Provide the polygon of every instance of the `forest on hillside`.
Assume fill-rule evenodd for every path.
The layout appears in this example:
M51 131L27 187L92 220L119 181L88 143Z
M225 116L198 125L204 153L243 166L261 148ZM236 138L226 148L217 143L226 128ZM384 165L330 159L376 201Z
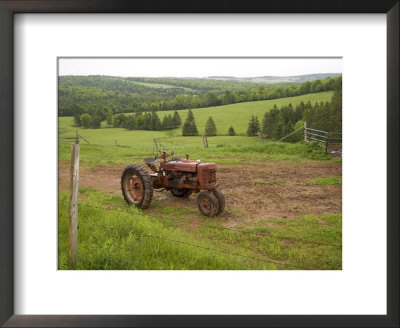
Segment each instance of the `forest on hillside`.
M149 78L127 78L103 76L59 76L58 103L58 116L72 116L79 117L86 112L94 121L105 121L108 112L112 114L187 109L225 105L242 102L276 99L326 91L337 90L341 87L342 77L328 78L320 80L308 81L301 84L279 85L268 85L249 82L228 81L208 79Z
M249 124L248 135L255 135L260 131L269 139L278 140L301 128L306 121L308 127L333 133L342 133L342 90L338 89L334 93L330 102L323 102L312 104L309 102L306 103L302 102L294 108L291 104L284 106L278 109L276 105L270 110L265 113L260 127L251 129L251 120ZM302 140L303 131L299 131L286 139L286 141L295 142Z

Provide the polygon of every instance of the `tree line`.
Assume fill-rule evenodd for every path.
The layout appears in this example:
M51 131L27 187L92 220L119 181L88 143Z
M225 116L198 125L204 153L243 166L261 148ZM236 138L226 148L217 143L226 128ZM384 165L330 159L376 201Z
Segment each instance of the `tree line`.
M328 78L321 80L308 81L298 85L294 85L276 86L272 87L268 86L261 86L248 90L233 91L227 90L223 93L219 95L214 92L209 92L196 95L181 94L170 100L155 101L140 104L142 110L154 110L158 111L171 110L177 110L208 107L218 106L244 102L267 100L290 97L319 92L337 90L341 88L342 76L334 78Z
M333 95L330 102L317 102L313 106L309 100L307 103L302 102L294 108L291 104L278 108L275 103L272 109L265 113L261 124L257 116L252 115L248 123L247 136L257 136L260 131L267 139L278 140L299 129L307 122L308 127L329 132L342 132L342 90L336 90ZM182 136L196 136L199 134L192 111L188 110L188 115L182 129ZM217 132L216 124L211 116L206 123L205 130L205 134L209 136L215 136ZM302 131L287 138L286 141L295 142L302 140ZM236 135L234 128L231 126L228 130L228 135L232 136Z
M165 115L161 121L157 113L155 111L142 113L142 112L129 115L121 113L113 115L112 111L109 110L105 118L107 127L124 128L130 130L149 130L156 131L174 129L181 125L181 118L176 110L172 116L171 114ZM93 116L87 113L82 113L77 120L75 117L75 126L80 126L84 128L100 128L101 118L95 115Z
M265 135L268 139L279 140L302 127L306 121L308 127L329 132L342 132L342 90L336 90L330 102L320 102L313 105L309 102L306 103L302 102L294 108L291 104L282 107L278 109L276 105L270 110L265 113L261 123L259 121L257 116L252 116L248 124L247 135L251 136L255 136L260 132ZM285 140L295 142L301 140L302 133L296 133Z
M181 120L180 116L176 110L173 115L169 114L164 116L161 122L158 114L154 111L150 112L138 113L131 115L126 115L122 113L115 115L113 122L113 127L120 127L125 128L129 130L146 130L157 131L173 129L178 128L181 124Z
M251 82L242 82L201 79L153 78L130 78L106 76L60 76L58 82L59 116L73 116L77 105L85 112L88 105L94 105L101 107L111 108L116 113L125 113L139 111L150 111L157 108L151 104L164 101L173 100L179 95L183 95L202 96L208 92L212 92L216 94L221 94L226 90L243 90L255 88L259 85ZM177 103L181 103L178 96Z
M290 104L278 108L275 103L275 106L264 114L261 124L257 116L252 115L251 119L249 120L247 132L247 136L256 136L260 132L265 135L267 139L278 140L300 128L307 122L308 127L329 132L341 132L342 128L342 90L336 90L330 102L318 102L312 105L310 101L299 103L295 108ZM107 127L118 127L130 130L147 130L158 131L178 128L182 123L178 111L174 111L173 115L169 114L164 116L161 121L156 111L135 113L131 115L121 113L114 115L110 109L103 115L94 110L90 113L85 113L74 117L76 126L81 126L85 128L99 128L102 121L106 120ZM199 133L192 110L188 110L188 115L182 127L182 136L197 136ZM217 127L211 115L206 122L204 131L206 135L211 136L217 135ZM287 138L286 141L293 142L301 140L302 134L301 132ZM237 135L232 125L226 133L231 136Z

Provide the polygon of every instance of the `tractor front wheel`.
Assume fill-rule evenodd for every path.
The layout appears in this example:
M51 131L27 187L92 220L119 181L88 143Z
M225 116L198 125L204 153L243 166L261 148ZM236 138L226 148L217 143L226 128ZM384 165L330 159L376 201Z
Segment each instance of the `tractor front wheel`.
M173 195L177 197L181 197L184 198L188 197L192 194L193 190L192 189L184 188L182 189L172 189L170 190Z
M201 213L207 216L211 217L217 215L217 214L219 210L219 205L218 200L211 191L204 191L200 193L199 193L197 197L197 201L198 207Z
M217 215L221 214L224 210L225 206L225 198L221 191L219 190L214 190L213 193L215 197L216 197L218 201L219 209L217 213Z
M124 198L126 202L130 205L135 205L136 207L144 209L149 207L152 199L153 193L152 179L146 169L140 165L136 164L126 166L121 177L121 187Z

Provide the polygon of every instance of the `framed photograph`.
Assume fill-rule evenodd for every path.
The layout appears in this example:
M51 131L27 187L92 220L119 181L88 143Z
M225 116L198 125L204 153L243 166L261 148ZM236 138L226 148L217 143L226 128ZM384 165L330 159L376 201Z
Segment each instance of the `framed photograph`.
M332 1L302 3L285 1L184 4L180 2L139 2L0 1L1 41L1 68L2 148L1 165L2 185L0 321L3 326L219 326L398 326L398 139L399 98L398 93L399 5L397 1L339 3Z

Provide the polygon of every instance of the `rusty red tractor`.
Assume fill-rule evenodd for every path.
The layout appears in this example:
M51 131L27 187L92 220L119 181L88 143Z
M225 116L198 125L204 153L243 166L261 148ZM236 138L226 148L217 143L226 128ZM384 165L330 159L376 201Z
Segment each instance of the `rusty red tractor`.
M126 167L123 172L121 179L121 187L124 198L128 204L144 209L149 207L153 196L153 190L157 191L168 190L176 197L189 197L193 192L198 193L197 200L198 207L201 213L207 216L213 216L218 215L223 212L225 205L225 199L223 194L218 188L216 177L216 163L189 160L189 154L186 154L186 159L179 157L174 157L173 151L169 154L164 150L160 150L161 154L154 157L144 159L143 161L150 169L153 173L149 174L145 167L138 164L133 164ZM166 159L171 156L170 160ZM159 162L158 166L155 165Z

